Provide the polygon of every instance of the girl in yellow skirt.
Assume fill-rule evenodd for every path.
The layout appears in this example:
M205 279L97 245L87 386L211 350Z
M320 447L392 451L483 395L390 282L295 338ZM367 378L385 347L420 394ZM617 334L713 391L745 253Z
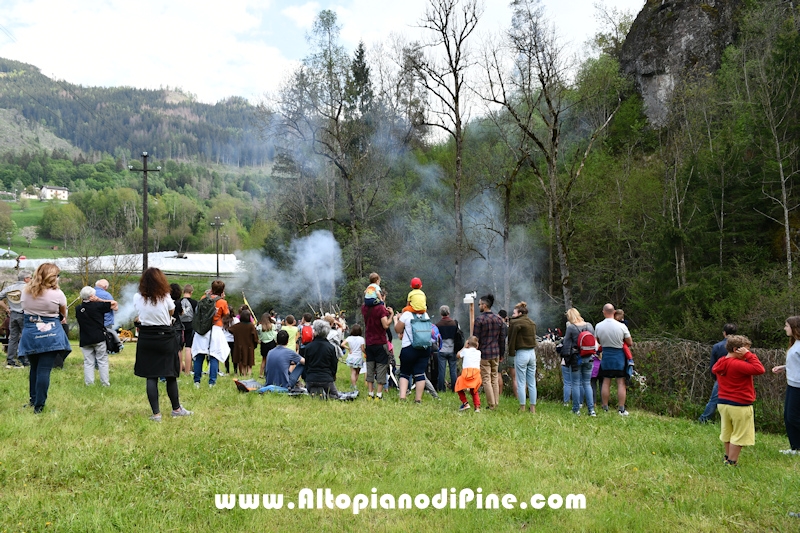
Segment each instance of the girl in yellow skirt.
M462 404L458 411L463 411L468 410L470 406L464 391L469 389L472 395L475 412L480 412L480 401L478 390L482 383L480 372L481 353L478 349L478 337L472 336L467 339L464 348L456 356L463 360L462 372L456 381L454 389L458 394Z

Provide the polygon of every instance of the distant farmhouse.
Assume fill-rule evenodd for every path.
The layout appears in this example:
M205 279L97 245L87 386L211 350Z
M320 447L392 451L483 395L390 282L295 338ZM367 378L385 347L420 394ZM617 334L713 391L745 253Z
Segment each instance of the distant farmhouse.
M67 201L69 196L69 190L64 187L46 185L40 190L39 197L40 200L49 200L56 199L64 201Z

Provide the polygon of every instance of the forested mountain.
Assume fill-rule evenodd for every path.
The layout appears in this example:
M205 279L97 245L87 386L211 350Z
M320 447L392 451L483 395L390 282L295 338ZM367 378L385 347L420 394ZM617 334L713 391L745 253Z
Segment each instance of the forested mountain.
M119 157L129 157L145 150L158 158L193 160L240 166L257 166L265 164L271 155L266 144L260 140L254 122L254 107L243 98L232 97L213 105L196 102L190 95L171 89L150 90L127 87L86 87L48 78L35 66L0 58L0 108L19 110L28 121L44 126L85 153L102 152Z
M108 135L131 131L93 154L76 157L59 150L5 154L0 160L0 177L8 190L38 183L65 185L75 192L67 205L50 205L40 225L43 234L85 254L104 249L142 250L141 177L126 168L133 148L125 144L154 146L161 171L150 176L149 249L210 250L216 245L210 224L218 216L231 249L259 248L272 260L257 266L248 297L290 312L319 301L301 301L314 292L303 286L293 302L282 291L296 279L290 268L324 256L319 249L298 253L298 242L320 229L329 230L342 250L334 300L345 310L356 310L370 271L380 272L391 306L403 307L411 277L422 277L430 310L447 303L458 315L464 292L494 293L501 308L525 299L540 327L563 326L564 309L575 306L593 323L606 301L625 309L633 330L708 341L717 339L722 325L733 320L758 343L784 344L784 318L799 311L800 299L796 278L800 215L800 18L797 4L778 0L704 3L700 0L648 1L630 33L633 17L605 12L607 23L575 65L567 55L539 0L514 0L512 23L496 40L480 42L480 6L467 0L431 0L422 23L428 40L386 44L384 48L347 51L341 44L335 12L321 11L309 39L310 52L270 102L255 110L239 99L208 107L164 91L77 88L47 80L31 67L5 62L2 98L21 102L32 120L46 123L77 146L105 121L120 120ZM69 101L70 125L26 94L41 85L43 102ZM260 121L265 137L252 145L270 164L248 154L248 115ZM247 163L257 167L208 166L210 160L236 164ZM222 126L237 107L243 111L226 131ZM434 50L446 48L454 52L449 64ZM195 154L201 161L174 161Z

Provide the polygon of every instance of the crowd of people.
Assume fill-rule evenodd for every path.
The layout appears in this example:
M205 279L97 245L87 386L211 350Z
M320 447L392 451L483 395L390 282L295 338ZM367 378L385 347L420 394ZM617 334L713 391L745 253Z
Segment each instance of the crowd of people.
M224 281L214 280L199 300L193 299L194 287L170 284L162 271L151 267L142 274L133 302L138 332L134 374L145 379L152 420L161 421L158 382L165 382L174 418L193 414L180 404L177 378L191 375L195 387L200 387L203 375L208 374L208 387L215 387L222 363L226 372L236 374L239 390L317 395L332 399L354 399L360 375L364 374L369 400L382 401L387 387L396 386L401 402L413 391L413 401L420 404L427 389L436 399L441 391L456 392L461 402L459 410L481 412L481 389L487 410L497 409L502 391L501 365L505 365L520 411L537 412L536 366L537 330L525 301L516 304L510 317L503 311L493 313L494 297L490 294L480 297L471 335L466 336L447 305L439 307L439 321L433 324L420 278L412 279L404 308L398 314L388 304L377 273L371 274L361 310L362 322L348 327L341 316L302 314L299 324L292 314L280 319L273 310L262 314L258 321L247 303L234 312L226 302ZM51 372L71 350L64 326L68 302L59 287L59 269L54 263L43 263L34 274L19 272L18 281L0 292L0 301L9 314L10 329L7 368L29 368L29 407L41 414L47 399ZM593 326L574 307L566 311L566 326L560 349L565 403L579 416L583 405L594 418L598 393L602 410L608 412L612 381L616 382L617 413L626 417L627 382L634 364L631 352L633 342L622 311L607 303L601 310L605 319ZM724 325L723 340L712 347L710 367L716 379L709 401L699 421L708 423L719 411L725 464L736 466L742 447L753 445L755 436L752 403L756 400L752 377L765 371L746 338L737 334L734 324ZM119 345L114 330L114 313L119 307L108 290L108 281L101 279L92 287L82 287L75 312L79 328L79 343L84 359L84 383L93 386L97 369L102 386L109 386L108 351ZM790 446L784 453L800 455L800 317L789 317L784 328L792 343L785 364L772 368L774 374L786 373L787 382L784 415ZM349 366L350 392L339 392L335 382L340 363ZM400 336L399 368L392 343L394 335ZM257 366L255 354L259 347L262 360Z

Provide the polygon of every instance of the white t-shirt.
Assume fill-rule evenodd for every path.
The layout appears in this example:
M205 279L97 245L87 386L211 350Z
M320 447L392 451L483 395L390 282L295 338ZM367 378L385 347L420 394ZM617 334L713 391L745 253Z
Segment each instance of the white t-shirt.
M463 363L462 368L480 368L481 353L478 349L470 347L465 347L459 352L462 358Z
M224 335L226 342L230 343L234 343L234 338L233 334L229 332L229 330L223 328ZM232 321L230 325L232 326L236 324L240 323L240 319L236 316L233 316Z
M363 353L362 347L364 346L365 340L363 336L354 336L352 335L347 337L345 340L350 350L350 353L354 355Z
M402 313L399 319L400 322L404 323L405 327L404 332L402 339L401 348L411 346L412 342L413 335L411 325L411 320L419 315L418 314L407 311ZM428 313L424 313L420 316L425 319L429 319Z
M602 347L615 348L622 349L625 337L630 339L631 335L626 325L612 318L606 318L595 326L595 335L598 342Z
M145 300L140 293L135 293L133 299L133 304L139 318L139 322L144 326L170 326L172 323L172 312L175 307L175 303L168 294L154 304L148 300Z

